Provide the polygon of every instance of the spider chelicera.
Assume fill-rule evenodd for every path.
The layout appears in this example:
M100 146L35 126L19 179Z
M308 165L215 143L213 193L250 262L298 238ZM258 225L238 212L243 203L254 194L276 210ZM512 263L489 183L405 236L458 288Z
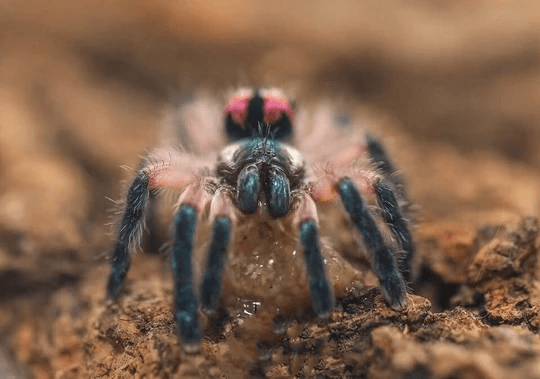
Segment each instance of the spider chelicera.
M162 189L171 188L182 190L173 221L172 264L175 290L174 311L179 337L188 351L197 349L202 335L198 314L198 303L206 314L215 311L219 303L227 254L239 214L246 220L256 213L265 212L276 222L292 214L307 273L312 306L318 317L329 317L335 304L333 291L326 274L319 235L317 204L339 200L372 257L372 269L379 280L380 287L389 305L398 310L407 307L407 286L414 247L409 224L404 216L408 204L403 183L380 143L375 138L354 132L342 138L331 139L325 119L314 119L310 130L304 125L293 128L295 115L289 102L278 89L241 89L229 99L224 112L225 118L224 133L215 124L220 121L206 119L206 114L197 113L185 116L186 123L183 138L206 146L211 153L201 157L186 150L172 149L155 149L144 158L141 167L129 185L112 260L112 269L107 285L107 299L114 299L119 295L131 262L130 251L138 242L145 223ZM196 226L204 216L211 225L209 250L200 288L194 289L192 256ZM361 193L374 194L378 205L378 216L371 212ZM216 135L224 135L226 143L218 149ZM383 236L381 226L390 231L392 242ZM301 140L295 137L295 133L307 135ZM296 138L299 151L292 145ZM398 249L402 259L396 259Z

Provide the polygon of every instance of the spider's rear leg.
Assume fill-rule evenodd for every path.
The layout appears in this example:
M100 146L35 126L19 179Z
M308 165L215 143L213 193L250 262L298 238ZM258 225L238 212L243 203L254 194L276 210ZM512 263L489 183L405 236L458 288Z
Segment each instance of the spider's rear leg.
M318 219L316 206L312 198L308 194L303 194L300 199L297 207L295 211L295 222L298 226L300 240L304 254L310 285L310 293L313 307L318 316L322 318L329 317L334 307L335 300L332 289L326 275L323 258L321 252L318 228Z
M210 208L210 220L213 220L212 233L210 248L206 264L206 269L201 288L201 309L207 313L211 313L215 311L218 305L221 292L223 271L229 243L231 237L234 220L234 206L228 194L222 191L216 193L212 200Z
M398 194L405 202L407 199L406 189L403 179L392 163L387 154L382 143L377 139L370 135L366 135L366 148L372 161L385 177L395 185Z
M405 280L409 281L411 277L411 267L415 246L412 239L412 234L407 221L403 217L395 195L390 186L384 179L375 184L375 191L380 211L381 216L385 222L389 225L392 235L397 239L403 250L404 254L400 263L400 264Z
M114 250L112 264L111 273L108 280L106 290L106 295L108 299L113 299L118 296L125 280L131 261L129 252L140 236L142 228L144 213L149 197L149 176L141 170L133 179L129 187L127 194L126 206L122 216L117 242Z
M360 193L353 182L350 178L344 177L337 182L337 190L346 211L355 225L362 235L365 244L373 254L373 271L379 279L381 289L391 307L399 310L407 308L406 286L403 277L400 273L396 259L385 242L381 233L375 221L369 212Z
M381 215L385 222L389 223L392 234L400 244L404 252L404 254L401 264L406 280L410 280L412 260L415 252L415 248L409 224L406 219L408 212L409 203L404 182L401 176L395 169L384 149L382 143L372 136L366 136L367 149L373 162L381 171L386 180L377 184L375 190L378 204L381 210Z

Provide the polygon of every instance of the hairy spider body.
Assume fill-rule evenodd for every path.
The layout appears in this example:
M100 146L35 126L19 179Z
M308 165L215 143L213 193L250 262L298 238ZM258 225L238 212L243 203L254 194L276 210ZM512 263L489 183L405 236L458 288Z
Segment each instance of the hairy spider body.
M402 310L407 304L404 274L408 278L414 246L409 226L403 215L407 201L402 179L396 173L381 144L372 137L351 141L351 136L330 141L321 125L329 121L322 116L304 142L316 152L308 157L314 166L308 166L304 155L291 144L295 134L292 125L295 116L287 99L275 89L239 90L225 106L225 133L228 144L216 155L209 153L200 157L187 152L168 149L155 149L143 160L142 167L134 177L129 187L112 262L112 268L107 287L107 298L112 299L118 296L130 265L130 250L139 238L145 219L153 219L154 202L162 189L173 188L182 190L173 222L172 263L175 293L174 307L179 336L187 350L196 350L202 335L197 308L209 313L218 308L228 252L240 221L266 214L269 221L287 220L296 230L295 234L303 253L312 306L319 317L329 317L334 305L334 294L326 273L320 239L316 204L340 199L345 212L362 237L363 243L372 256L372 269L390 306ZM211 230L205 269L199 289L194 290L193 257L196 230L202 215L207 215ZM375 194L381 219L387 224L395 244L388 244L360 192ZM199 122L186 123L186 132L195 140L198 133L208 133L208 140L215 134L205 122L204 117L198 117ZM319 144L333 145L336 153L330 156L317 149ZM402 249L404 258L399 265L393 250L397 246Z

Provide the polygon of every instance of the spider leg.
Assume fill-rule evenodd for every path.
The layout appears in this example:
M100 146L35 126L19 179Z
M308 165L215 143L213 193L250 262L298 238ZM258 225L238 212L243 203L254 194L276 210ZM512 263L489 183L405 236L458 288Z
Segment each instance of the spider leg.
M212 233L210 248L206 264L206 272L204 276L201 288L201 309L207 313L212 313L217 307L221 293L222 283L222 276L227 252L232 232L232 225L234 220L233 203L226 192L218 192L212 199L210 207L210 220L213 220Z
M415 248L412 238L412 234L407 221L403 218L394 192L385 180L382 180L375 184L375 192L380 211L381 216L385 222L389 224L390 229L393 235L399 242L404 252L403 260L401 262L401 268L406 281L410 280L411 274L411 263Z
M157 149L142 161L140 169L132 180L128 189L126 197L126 203L121 220L116 244L113 254L111 273L107 282L106 295L107 299L114 299L119 295L131 263L130 250L140 239L144 225L145 214L152 220L157 193L157 189L168 187L183 188L193 181L193 171L202 169L208 165L205 161L194 161L189 155L179 153L173 150ZM170 164L164 164L167 160Z
M411 266L415 248L409 224L403 216L407 214L409 201L408 200L405 185L403 179L395 169L384 149L382 143L372 136L366 135L367 149L372 160L381 171L386 180L379 182L375 189L378 204L380 208L382 217L390 226L391 231L393 235L400 244L405 253L401 264L406 280L411 280Z
M179 206L174 219L173 233L172 260L175 294L174 307L179 336L187 351L196 351L202 334L197 312L197 300L194 291L192 281L193 274L192 267L192 258L193 244L198 214L204 207L206 203L206 193L202 183L188 185L180 197Z
M127 194L126 206L122 216L118 240L113 255L112 266L111 273L108 280L106 290L106 295L108 299L114 299L120 292L130 266L131 260L129 250L139 237L143 222L143 217L149 196L149 178L147 174L141 171L135 176L130 185Z
M345 177L338 181L337 186L337 190L346 211L355 225L362 235L365 244L373 252L373 271L379 279L381 289L391 307L399 310L407 307L406 288L404 280L400 272L395 258L390 249L385 243L382 235L377 226L376 222L370 214L361 196L353 182L350 178Z
M404 180L394 166L388 156L381 142L371 135L366 135L367 150L373 162L381 171L385 178L386 178L395 185L396 191L400 198L408 203Z
M158 223L157 206L157 199L158 195L157 191L150 189L145 212L145 227L146 225L145 235L143 238L143 247L145 251L153 253L158 253L160 248L159 241L160 241L159 234L157 228Z
M382 144L379 140L374 137L370 135L366 135L367 150L372 160L378 168L382 171L385 176L389 177L396 172L393 165L388 157Z
M329 317L334 307L335 300L332 289L326 275L323 258L321 252L318 228L318 218L315 204L312 198L306 194L303 194L299 201L295 216L295 222L298 226L300 240L304 254L305 261L310 285L310 293L313 307L318 317L325 318Z

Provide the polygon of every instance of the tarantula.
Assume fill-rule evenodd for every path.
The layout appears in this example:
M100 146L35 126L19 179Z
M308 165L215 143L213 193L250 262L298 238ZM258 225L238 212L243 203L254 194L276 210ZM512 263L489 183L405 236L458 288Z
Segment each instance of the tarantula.
M204 312L211 313L219 304L227 253L239 213L246 215L265 212L276 222L292 213L307 272L312 306L318 317L329 317L334 307L334 294L326 274L319 235L317 204L339 199L346 213L360 234L366 249L372 253L372 268L380 283L380 287L389 305L397 310L407 307L407 281L409 277L411 259L414 249L410 228L405 216L407 201L403 182L388 158L380 142L370 136L355 135L329 141L324 119L316 121L304 140L297 145L310 147L310 154L306 157L291 144L298 129L293 128L294 112L287 98L277 89L241 89L230 98L225 108L224 134L228 143L210 159L200 158L185 150L155 149L149 153L129 185L112 260L112 268L106 289L108 299L117 298L130 266L130 250L137 243L145 221L162 188L174 188L182 190L173 222L172 263L175 293L174 308L178 334L186 349L196 350L202 335L198 314L198 303ZM195 229L202 216L208 217L211 228L210 247L199 291L194 290L192 259ZM187 123L187 134L192 139L214 140L221 131L215 129L215 120L200 118ZM374 194L377 201L380 219L386 223L394 242L389 244L361 193ZM336 152L331 156L323 152L328 145ZM396 250L400 250L402 259L396 259Z

